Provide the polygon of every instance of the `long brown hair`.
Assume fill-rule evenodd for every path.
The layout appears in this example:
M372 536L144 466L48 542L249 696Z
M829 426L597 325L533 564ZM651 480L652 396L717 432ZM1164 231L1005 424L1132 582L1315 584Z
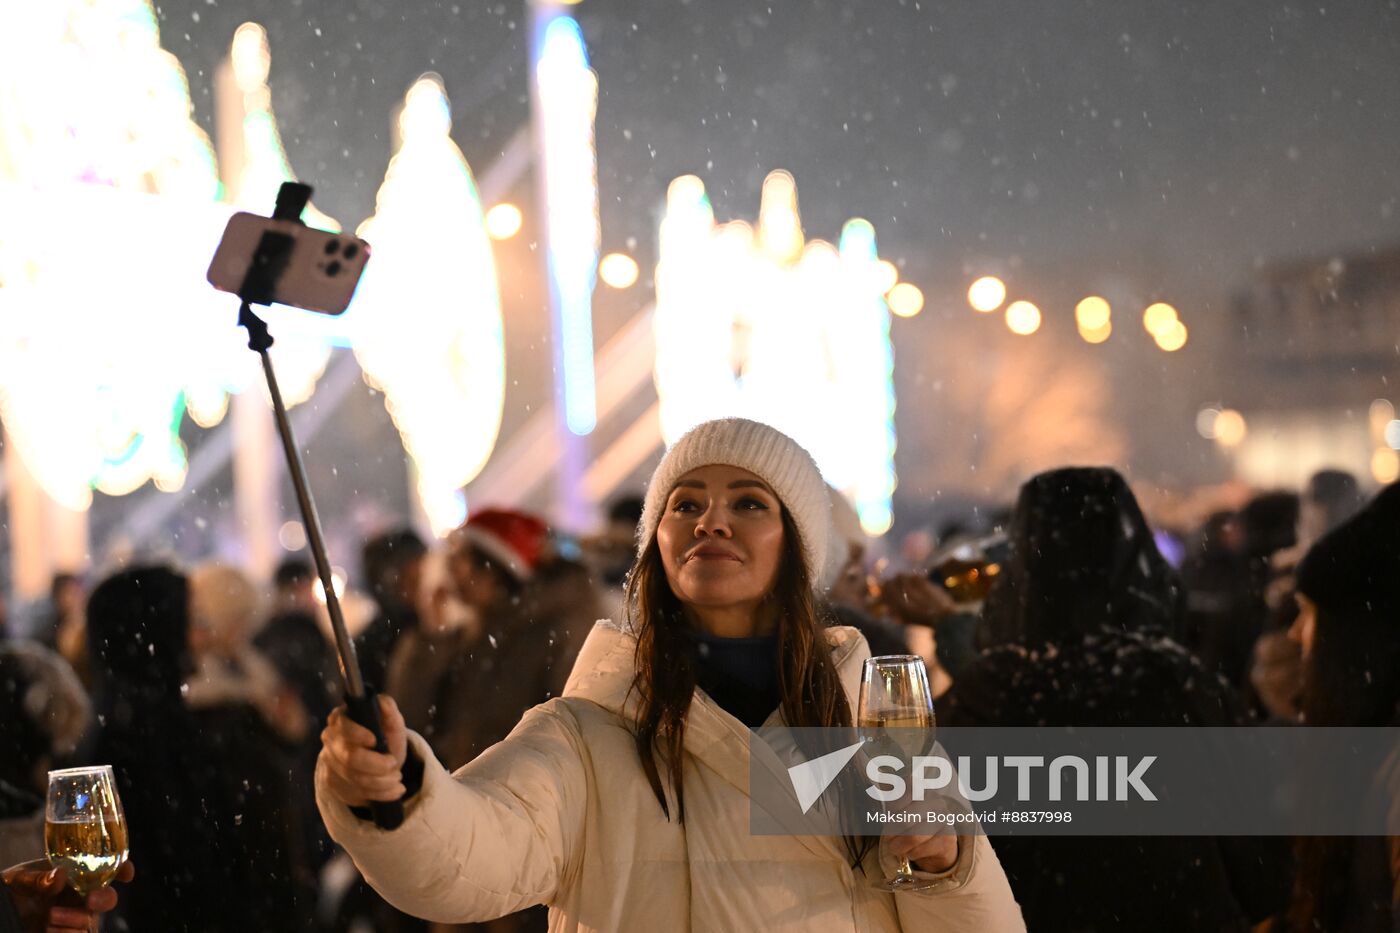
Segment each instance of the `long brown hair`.
M1343 611L1319 605L1312 648L1304 667L1303 723L1316 727L1384 727L1400 725L1400 629L1393 618L1362 610ZM1360 904L1350 884L1357 859L1365 847L1383 864L1383 837L1348 836L1344 837L1305 836L1295 839L1295 885L1289 915L1296 930L1329 930L1342 928L1349 915L1370 916L1367 912L1385 913L1381 902ZM1355 793L1363 796L1370 788L1357 785Z
M687 715L697 682L682 604L669 586L655 533L629 574L626 587L628 620L637 634L636 673L632 687L640 701L634 741L649 783L667 819L672 818L658 763L658 751L667 768L677 805L676 821L684 823L684 793L681 761ZM853 727L853 715L823 631L826 625L811 585L796 524L783 507L783 551L774 587L766 598L776 603L780 707L789 727ZM857 865L870 844L847 837L847 847Z

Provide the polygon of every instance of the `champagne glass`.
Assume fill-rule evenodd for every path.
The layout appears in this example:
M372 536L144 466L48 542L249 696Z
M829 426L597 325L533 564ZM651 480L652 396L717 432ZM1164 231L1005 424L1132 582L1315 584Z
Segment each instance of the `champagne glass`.
M894 755L904 761L927 753L934 746L935 714L926 666L922 658L914 655L873 656L864 662L856 725L870 755ZM915 891L925 887L914 875L908 858L900 857L895 877L883 879L875 886L887 891Z
M84 896L109 884L128 857L128 834L125 819L111 766L97 766L50 771L46 811L45 838L47 852L51 863L66 869L69 885Z

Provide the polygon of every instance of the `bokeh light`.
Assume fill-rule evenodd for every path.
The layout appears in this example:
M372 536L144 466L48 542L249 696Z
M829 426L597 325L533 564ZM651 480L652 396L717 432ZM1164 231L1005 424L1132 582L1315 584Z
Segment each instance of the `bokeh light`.
M1098 296L1089 296L1080 301L1076 306L1075 312L1076 320L1081 332L1088 331L1095 332L1103 329L1110 324L1111 314L1111 307L1106 300Z
M279 543L284 550L295 552L304 549L307 544L307 536L304 527L300 521L294 520L288 520L280 526L278 534Z
M604 256L599 264L598 273L603 282L611 287L618 289L625 289L635 284L639 276L639 267L635 260L623 253L611 253Z
M968 301L972 308L983 313L989 313L999 309L1005 300L1007 293L1006 285L998 278L994 276L984 276L973 282L968 291Z
M1221 413L1219 409L1213 408L1203 408L1196 416L1196 429L1200 436L1206 439L1211 440L1216 438L1216 423Z
M487 231L491 238L498 241L508 239L514 236L521 230L523 223L523 216L521 211L516 205L509 203L503 203L493 206L486 214L484 220Z
M891 312L900 317L909 318L918 314L924 307L924 295L918 287L910 283L897 283L889 292L887 300Z
M1014 333L1020 335L1029 335L1035 333L1040 327L1042 318L1041 313L1037 306L1028 301L1020 300L1013 303L1006 308L1006 325Z
M1373 401L1369 407L1369 420L1372 432L1377 435L1383 434L1390 422L1396 418L1394 406L1388 399L1378 398Z
M1400 478L1400 451L1385 447L1374 450L1371 462L1371 469L1373 478L1376 482L1384 485L1392 483Z
M1173 322L1153 337L1160 349L1167 352L1174 352L1182 348L1187 343L1188 337L1187 327L1178 320Z
M1112 328L1111 324L1105 324L1103 327L1095 329L1088 329L1080 327L1079 332L1082 339L1091 344L1100 344L1106 341L1112 335Z
M1143 314L1143 321L1144 327L1154 338L1158 338L1179 322L1178 313L1174 307L1167 303L1159 302L1147 307Z
M1223 447L1233 447L1242 442L1247 433L1247 424L1244 417L1239 411L1231 409L1225 409L1220 411L1214 422L1214 439Z
M880 260L875 263L875 276L876 290L881 294L885 294L891 291L898 282L898 268L894 263L888 260Z
M1400 420L1391 420L1385 427L1383 434L1385 442L1391 449L1400 449Z

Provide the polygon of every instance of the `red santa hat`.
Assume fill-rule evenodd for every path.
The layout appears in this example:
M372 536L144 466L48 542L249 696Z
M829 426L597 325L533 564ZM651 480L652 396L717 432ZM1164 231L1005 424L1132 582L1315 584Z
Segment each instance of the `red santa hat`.
M519 581L529 580L539 564L548 536L548 526L537 517L519 511L491 508L472 515L466 523L452 533L453 545L468 544Z

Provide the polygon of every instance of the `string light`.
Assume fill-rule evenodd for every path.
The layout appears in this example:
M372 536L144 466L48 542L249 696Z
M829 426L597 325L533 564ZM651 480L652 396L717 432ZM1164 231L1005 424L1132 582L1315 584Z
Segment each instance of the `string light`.
M1007 307L1005 314L1006 325L1013 333L1024 336L1035 333L1040 327L1042 319L1041 313L1037 306L1028 301L1018 300Z
M630 256L620 253L609 253L600 261L598 270L599 276L605 284L616 289L624 289L630 287L637 282L639 275L639 267L635 260Z
M887 300L891 312L900 317L907 318L915 316L923 309L925 300L922 291L916 286L908 282L895 285L889 292Z
M968 291L968 301L972 308L978 312L987 313L995 311L1001 307L1007 296L1007 290L1003 281L994 276L984 276L974 281Z
M494 206L486 213L485 218L486 229L492 239L500 241L507 240L514 236L523 228L523 216L519 207L510 203L502 203Z

